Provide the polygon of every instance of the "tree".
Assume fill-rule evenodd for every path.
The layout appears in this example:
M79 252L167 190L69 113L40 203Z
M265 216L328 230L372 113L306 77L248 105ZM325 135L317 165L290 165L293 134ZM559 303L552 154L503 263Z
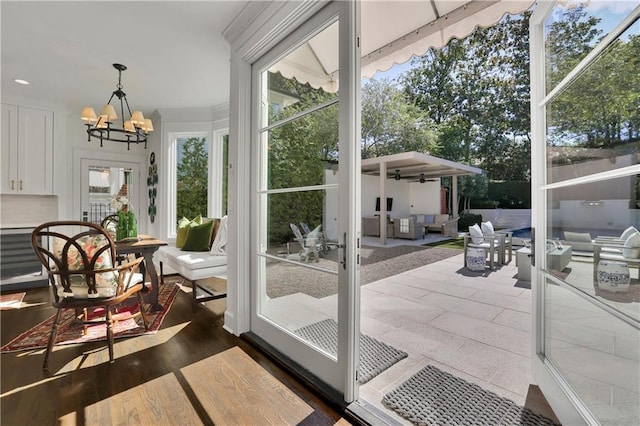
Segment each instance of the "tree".
M362 119L362 158L371 158L403 152L416 151L436 154L439 148L435 128L430 118L414 105L407 103L401 91L397 89L387 80L371 80L362 87L361 115Z
M181 159L177 166L177 218L183 217L192 218L198 215L206 216L208 209L208 153L206 147L206 138L197 138L193 137L185 140L182 146L182 152Z

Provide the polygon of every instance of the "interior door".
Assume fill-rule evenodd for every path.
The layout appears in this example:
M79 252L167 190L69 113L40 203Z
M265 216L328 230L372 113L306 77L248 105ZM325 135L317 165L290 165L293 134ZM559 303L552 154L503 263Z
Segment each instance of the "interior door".
M256 225L253 230L251 331L286 357L287 363L297 365L304 373L330 387L349 402L356 398L356 371L358 299L359 197L359 84L355 32L355 5L350 2L332 2L253 65L254 123L252 223ZM306 70L292 64L308 64ZM333 72L333 81L324 77Z
M639 1L599 3L540 2L531 18L531 54L533 219L536 230L535 265L533 272L534 294L532 362L535 379L563 424L640 424L640 311L639 250L624 247L633 244L628 238L640 224L640 138L638 125L640 92L640 42ZM559 261L568 248L571 254L569 263Z

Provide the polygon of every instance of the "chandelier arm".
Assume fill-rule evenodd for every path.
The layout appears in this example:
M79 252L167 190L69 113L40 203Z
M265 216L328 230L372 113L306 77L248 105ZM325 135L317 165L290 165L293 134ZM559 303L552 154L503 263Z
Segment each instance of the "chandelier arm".
M124 96L124 100L126 104L129 114L130 118L132 115L132 113L129 105L126 96Z
M112 93L107 103L108 104L110 104L111 100L112 102L113 97L116 93L115 91L113 92Z

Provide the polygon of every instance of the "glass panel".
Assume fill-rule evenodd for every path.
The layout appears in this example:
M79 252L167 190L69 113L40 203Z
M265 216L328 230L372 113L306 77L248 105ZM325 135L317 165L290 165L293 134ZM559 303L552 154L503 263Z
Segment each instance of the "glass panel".
M295 49L269 68L267 75L267 85L268 89L267 98L269 109L267 122L262 125L270 124L323 103L337 97L338 85L334 80L337 78L339 57L338 40L338 22L335 22Z
M601 39L612 31L640 2L636 0L626 1L595 1L571 0L557 4L544 25L545 39L547 93L553 89L592 49Z
M208 212L208 167L209 145L206 138L202 137L180 137L176 139L177 176L176 189L177 198L176 207L176 219L178 220L183 217L191 219L199 215L207 216Z
M338 230L338 188L324 190L302 191L272 194L266 196L268 213L267 232L267 246L266 253L299 262L307 263L314 266L337 272L338 264L336 245ZM327 183L337 182L338 176L328 169L325 173Z
M313 269L302 264L298 264L271 259L265 259L265 284L261 300L260 313L288 331L298 338L305 341L324 352L331 358L335 360L337 356L337 309L338 275Z
M291 188L318 185L324 184L326 171L331 169L338 161L338 134L339 108L337 103L311 113L272 130L268 134L268 163L267 167L268 179L267 185L269 189Z
M640 55L640 21L636 21L620 38L557 97L547 106L547 141L548 183L555 182L637 164L639 159L640 121L640 64L637 59Z
M570 386L599 421L604 425L610 424L623 425L640 424L640 340L638 329L614 317L610 314L570 291L548 281L545 288L545 355L560 372Z
M135 200L133 199L134 189L132 183L132 168L108 167L89 165L89 214L88 221L99 224L105 217L118 211L126 206L135 206Z
M555 189L548 192L548 231L547 270L569 284L598 299L634 319L640 320L640 236L636 237L637 232L634 228L640 228L640 174L630 176Z

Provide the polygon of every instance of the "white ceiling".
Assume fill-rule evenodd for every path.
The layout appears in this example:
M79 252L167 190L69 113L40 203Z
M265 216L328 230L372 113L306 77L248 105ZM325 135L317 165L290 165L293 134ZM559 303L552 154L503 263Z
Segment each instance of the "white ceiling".
M228 102L230 74L229 63L229 46L221 34L224 29L248 2L242 1L221 1L191 2L177 1L145 2L113 1L108 2L4 1L0 2L1 18L1 76L2 100L16 98L63 106L80 113L82 106L91 106L98 111L107 101L116 86L118 74L111 64L120 63L129 67L122 75L122 82L132 110L139 109L146 115L158 108L209 107ZM12 82L15 77L30 81L31 85L23 86Z

